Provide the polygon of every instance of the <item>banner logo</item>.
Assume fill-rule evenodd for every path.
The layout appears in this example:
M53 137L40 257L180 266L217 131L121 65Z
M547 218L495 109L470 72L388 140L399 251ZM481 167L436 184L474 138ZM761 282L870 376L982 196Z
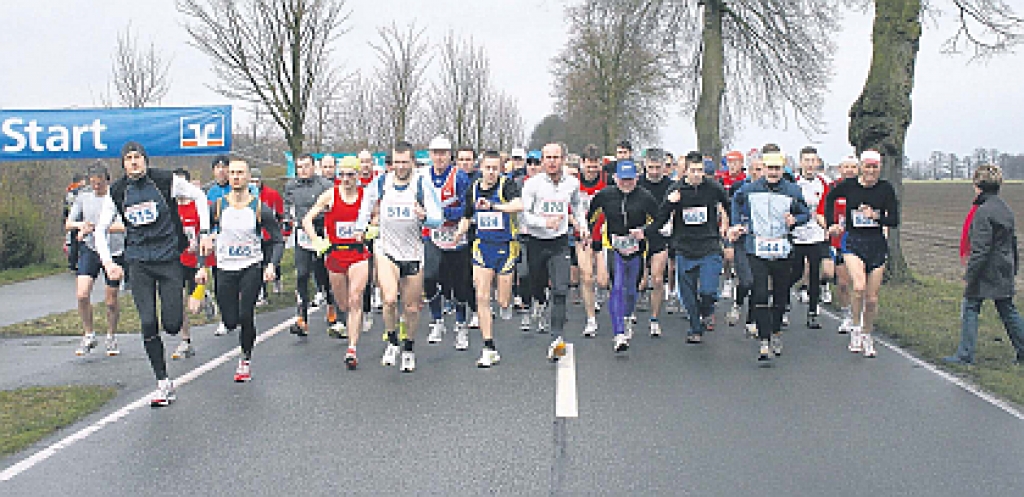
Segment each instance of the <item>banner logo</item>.
M204 115L185 117L180 117L180 146L184 149L190 149L212 147L220 147L224 145L225 125L224 115L219 112L210 112Z

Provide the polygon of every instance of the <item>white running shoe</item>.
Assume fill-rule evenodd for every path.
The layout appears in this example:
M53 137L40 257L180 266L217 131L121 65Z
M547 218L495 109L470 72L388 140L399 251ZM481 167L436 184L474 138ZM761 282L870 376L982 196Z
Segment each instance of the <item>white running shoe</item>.
M513 311L511 307L503 307L499 309L499 316L501 320L507 321L511 319L513 315Z
M843 317L841 323L838 328L838 334L844 334L851 333L854 326L852 318L852 311L848 308L844 308L842 312Z
M531 314L527 313L522 316L521 321L520 329L523 331L529 331L532 327L532 323Z
M565 356L566 352L566 345L562 337L558 337L551 342L548 349L547 356L548 360L554 362Z
M476 312L472 312L472 315L469 321L468 326L470 328L475 329L479 329L480 327L478 314Z
M738 305L734 302L730 308L726 316L726 321L729 326L733 326L737 324L740 318L740 309Z
M382 366L395 366L401 348L397 345L387 344L381 362Z
M536 304L533 310L533 318L536 322L537 330L538 333L547 333L547 328L546 315L545 313L546 309L546 305L542 304Z
M171 356L172 360L177 360L183 358L187 358L192 357L195 353L190 341L181 340L179 344L174 351Z
M781 319L781 326L784 328L789 327L790 323L789 313L788 312L784 312Z
M413 372L415 369L415 353L412 351L403 351L401 354L401 361L400 372Z
M338 321L331 325L330 326L331 331L334 332L339 339L348 339L348 334L346 325L340 321Z
M832 294L829 285L826 284L821 286L820 298L822 303L827 304L832 304Z
M873 358L877 356L877 353L875 349L873 335L869 333L864 333L861 338L862 346L864 357L869 358Z
M660 337L662 333L659 321L652 320L650 323L650 337Z
M114 336L108 336L105 343L106 356L111 357L118 356L120 353L117 340Z
M723 283L722 292L721 294L723 299L732 299L733 297L735 285L733 278L726 278Z
M222 322L220 323L219 323L217 328L214 332L215 337L216 336L223 336L227 334L228 330L223 322Z
M627 340L631 340L633 336L635 320L630 316L624 318L625 335Z
M797 300L801 303L805 304L809 303L810 299L807 289L801 289L798 291Z
M585 327L583 331L583 336L589 338L595 337L598 329L596 318L588 318Z
M455 328L456 334L454 344L454 349L461 351L468 349L470 340L469 334L469 330L465 323L456 323Z
M170 379L158 380L158 389L154 393L150 400L151 407L164 407L169 405L176 400L176 393L173 383Z
M776 333L771 335L770 343L771 349L775 356L781 356L783 348L782 337L780 333Z
M80 343L80 345L75 352L76 356L83 356L91 351L97 346L98 342L94 334L87 334L89 335L84 335Z
M851 353L860 353L863 351L862 336L861 328L857 326L852 326L850 329L850 341L848 349Z
M751 338L758 338L758 332L757 327L755 323L745 323L745 333Z
M628 350L629 346L629 339L626 335L622 334L614 335L614 352L622 352Z
M478 368L488 368L494 365L497 365L500 361L500 356L497 351L485 347L482 351L481 357L477 360L476 364Z
M430 330L427 341L431 344L436 344L442 342L446 331L445 325L443 319L436 320L429 325Z
M760 343L758 361L765 362L771 361L772 357L772 353L770 348L770 344L769 340L761 340Z
M240 359L234 375L234 381L240 383L247 382L251 381L251 372L250 361L242 359Z
M373 318L370 313L366 313L363 318L362 329L363 333L369 332L372 328L373 324Z
M315 295L312 302L312 307L319 308L323 306L326 301L326 296L324 292L318 291Z

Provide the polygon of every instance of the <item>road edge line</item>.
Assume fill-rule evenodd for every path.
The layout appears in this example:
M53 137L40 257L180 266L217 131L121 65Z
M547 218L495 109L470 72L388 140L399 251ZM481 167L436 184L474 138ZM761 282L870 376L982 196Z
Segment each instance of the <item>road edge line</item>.
M144 396L113 412L92 424L73 433L7 468L0 473L0 481L8 481L73 444L86 438L104 427L125 417L133 411L149 404L149 400L156 390L147 392ZM240 347L232 347L230 350L191 370L174 380L175 387L183 386L209 371L227 362L241 353ZM297 317L292 317L259 335L256 340L256 344L261 343L280 332L296 321Z

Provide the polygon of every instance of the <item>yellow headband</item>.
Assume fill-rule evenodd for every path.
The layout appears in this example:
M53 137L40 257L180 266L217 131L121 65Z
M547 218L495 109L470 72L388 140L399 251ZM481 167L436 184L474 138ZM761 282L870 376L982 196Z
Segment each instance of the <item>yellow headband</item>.
M786 158L784 154L780 153L764 153L762 159L764 166L785 166Z
M337 166L338 169L360 169L361 166L358 158L354 156L346 156L341 159Z

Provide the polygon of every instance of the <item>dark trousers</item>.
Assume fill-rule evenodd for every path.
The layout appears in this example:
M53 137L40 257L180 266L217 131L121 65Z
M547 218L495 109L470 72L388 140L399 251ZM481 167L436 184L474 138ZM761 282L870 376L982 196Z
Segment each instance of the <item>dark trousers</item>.
M177 335L183 324L183 294L182 290L183 268L179 260L159 262L130 262L130 271L133 275L130 284L133 299L139 315L144 346L157 380L162 380L167 378L163 344L159 332L160 321L168 334ZM157 318L157 291L160 299L160 319Z
M250 359L256 336L254 321L255 304L258 298L261 287L263 269L260 264L254 264L246 268L233 271L217 269L219 284L216 290L216 299L222 315L222 320L229 331L241 326L239 337L241 349L246 360Z
M753 278L751 301L753 308L753 316L758 329L759 339L768 340L771 334L781 331L781 321L788 301L788 297L791 281L792 261L788 259L776 260L765 260L752 255L748 255ZM769 280L771 280L771 292L769 295Z

